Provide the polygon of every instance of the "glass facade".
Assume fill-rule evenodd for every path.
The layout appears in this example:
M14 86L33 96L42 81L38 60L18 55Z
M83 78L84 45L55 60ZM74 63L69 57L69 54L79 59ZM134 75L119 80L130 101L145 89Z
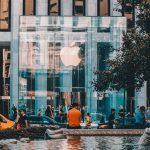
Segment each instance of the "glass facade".
M34 114L36 114L40 108L44 112L48 104L49 105L53 105L56 109L60 104L68 106L73 102L77 102L81 105L85 105L88 112L99 112L108 113L101 107L107 106L109 112L112 106L113 108L124 103L118 98L119 102L118 104L115 98L121 96L122 92L119 93L115 92L109 93L101 100L97 99L90 82L94 78L93 71L96 69L106 69L105 59L112 56L110 52L111 47L117 48L121 46L122 38L122 31L126 29L126 17L73 17L43 16L21 16L20 18L19 61L19 108L23 108Z
M36 0L23 0L23 15L30 16L31 15L35 15L36 13Z
M3 30L9 30L10 28L10 0L0 0L0 31Z
M61 5L60 7L61 1L62 0L48 0L48 15L54 16L58 16L62 13L60 13L60 9Z

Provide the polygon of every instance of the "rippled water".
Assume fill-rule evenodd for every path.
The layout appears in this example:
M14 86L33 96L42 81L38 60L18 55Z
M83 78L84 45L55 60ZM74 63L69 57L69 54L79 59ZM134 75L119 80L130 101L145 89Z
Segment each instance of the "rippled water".
M150 150L150 146L143 147L138 145L138 142L140 137L135 136L129 137L104 136L93 136L87 137L89 136L74 137L76 136L72 137L71 136L66 139L52 140L37 140L26 143L19 142L12 144L7 144L7 146L5 146L5 150Z

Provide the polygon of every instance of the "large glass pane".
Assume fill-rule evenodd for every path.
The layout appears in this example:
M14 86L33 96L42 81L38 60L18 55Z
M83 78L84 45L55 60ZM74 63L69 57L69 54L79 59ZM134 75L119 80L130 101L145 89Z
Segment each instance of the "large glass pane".
M8 30L9 28L9 18L10 20L9 16L10 18L9 13L10 13L9 10L10 12L9 8L10 8L9 4L9 0L0 0L0 30Z
M60 15L60 0L48 0L48 14L52 16L56 16Z
M37 114L39 108L44 113L48 104L54 107L54 112L58 112L61 106L66 110L73 102L77 102L82 106L86 106L87 112L91 112L93 118L98 113L104 113L107 119L111 109L113 107L118 109L123 103L123 96L122 91L116 92L116 91L104 93L100 100L95 93L92 88L90 83L94 77L93 70L104 70L107 68L106 59L112 56L111 51L111 47L118 48L121 44L122 31L125 30L126 24L126 17L77 17L78 16L71 17L49 16L50 17L42 16L21 16L20 21L20 32L19 65L19 107L24 108L31 113Z
M73 10L73 14L76 16L84 16L85 14L85 0L74 0L73 3L74 1Z
M24 7L23 5L24 10L23 11L23 15L28 15L26 16L35 15L35 9L36 5L35 4L35 0L23 0L23 3Z

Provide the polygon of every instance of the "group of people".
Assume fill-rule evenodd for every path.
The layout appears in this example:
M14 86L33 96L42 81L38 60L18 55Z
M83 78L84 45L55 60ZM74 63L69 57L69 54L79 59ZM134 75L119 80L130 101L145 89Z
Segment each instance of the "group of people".
M80 125L82 121L84 124L85 118L85 106L78 107L80 106L76 103L74 103L68 107L66 106L60 105L58 109L58 113L57 111L55 118L54 115L53 109L51 105L47 107L46 112L45 110L45 115L51 118L52 118L56 119L54 120L61 123L68 123L68 128L74 128L78 129L82 127ZM87 113L86 118L86 128L91 128L91 124L92 122L91 117L89 113Z
M85 122L85 128L91 129L92 121L90 114L91 113L87 113L85 117L85 106L78 107L80 106L76 103L74 103L68 108L69 107L60 106L59 109L54 118L54 110L52 106L50 104L47 108L45 112L45 115L51 118L55 119L55 121L62 123L66 123L68 124L67 128L70 129L79 129L81 128L80 124ZM115 128L115 124L117 119L121 119L125 118L134 117L135 121L135 124L136 122L137 126L150 127L150 122L149 124L146 120L146 110L144 106L139 107L138 105L137 107L134 114L128 113L127 114L124 108L120 108L119 113L118 111L118 116L116 119L116 114L115 109L113 109L112 107L111 112L108 118L108 126L110 129ZM13 119L15 120L17 129L30 127L29 126L28 119L26 115L25 114L25 110L19 110L13 105L12 109L13 113ZM41 109L40 111L39 109L38 116L42 115Z
M62 123L66 123L68 124L67 128L70 129L79 129L81 128L80 124L85 122L85 128L90 129L92 124L92 120L90 114L91 113L87 113L86 117L85 114L85 106L79 107L79 105L77 103L73 103L69 108L65 108L62 106L61 105L58 113L57 113L55 117L54 116L54 111L52 106L51 105L47 106L47 108L45 112L45 115L51 118L55 119L55 121ZM16 124L16 129L25 128L29 127L28 119L26 115L25 114L25 110L19 110L13 105L12 109L13 113L13 119L15 120ZM39 109L38 116L40 116L42 115L42 111L40 110Z
M149 124L146 120L147 115L146 111L145 106L141 106L140 108L138 105L134 113L129 113L131 112L126 113L125 109L123 108L120 109L118 113L118 117L119 119L128 118L134 118L135 120L135 124L139 127L144 127L142 128L146 127L150 127L150 122ZM110 129L115 128L115 123L116 119L115 114L115 108L114 110L112 107L111 112L108 119L108 125Z

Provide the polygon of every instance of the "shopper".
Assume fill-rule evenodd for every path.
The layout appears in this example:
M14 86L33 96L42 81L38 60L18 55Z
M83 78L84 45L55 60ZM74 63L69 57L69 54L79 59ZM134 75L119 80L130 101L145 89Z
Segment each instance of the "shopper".
M141 106L139 110L140 111L135 114L136 124L140 127L145 126L145 107L143 106Z
M115 109L111 109L111 114L109 116L109 120L108 124L110 129L113 129L113 126L115 122Z
M85 115L85 106L82 106L81 109L82 119L83 124L84 123Z
M47 108L45 112L45 115L51 118L53 118L53 114L52 107L50 104L48 107L47 105Z
M73 103L72 106L73 108L72 109L68 111L68 127L66 128L71 129L81 129L80 122L81 124L81 113L78 109L78 104L77 103Z
M88 114L87 112L86 119L86 129L91 129L92 123L91 117L89 112Z
M29 126L28 119L25 113L25 110L21 110L19 121L21 129L22 128L28 128Z

